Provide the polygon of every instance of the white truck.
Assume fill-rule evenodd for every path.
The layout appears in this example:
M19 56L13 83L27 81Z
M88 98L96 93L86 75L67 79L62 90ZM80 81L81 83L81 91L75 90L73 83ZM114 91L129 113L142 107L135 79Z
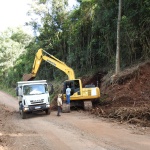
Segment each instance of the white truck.
M36 80L34 81L21 81L17 82L17 86L16 93L18 97L19 103L19 109L22 119L25 119L26 117L26 113L36 111L45 111L48 116L50 113L50 97L48 87L47 81L45 80Z

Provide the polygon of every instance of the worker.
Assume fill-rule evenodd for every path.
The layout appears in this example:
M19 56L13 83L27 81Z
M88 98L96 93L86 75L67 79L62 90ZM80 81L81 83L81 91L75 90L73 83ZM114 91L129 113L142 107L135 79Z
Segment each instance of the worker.
M57 112L57 116L62 116L60 115L62 104L62 94L58 94L57 103L58 111Z
M66 103L69 104L70 104L70 100L71 88L70 90L69 85L67 85L66 94L66 101L67 99Z

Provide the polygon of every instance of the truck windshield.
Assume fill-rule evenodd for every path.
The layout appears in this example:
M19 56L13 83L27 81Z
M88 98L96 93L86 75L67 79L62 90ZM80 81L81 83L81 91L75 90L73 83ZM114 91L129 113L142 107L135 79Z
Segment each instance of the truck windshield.
M26 95L30 95L41 94L45 94L46 92L47 90L48 92L47 85L45 84L36 84L34 85L25 85L23 88L23 94Z

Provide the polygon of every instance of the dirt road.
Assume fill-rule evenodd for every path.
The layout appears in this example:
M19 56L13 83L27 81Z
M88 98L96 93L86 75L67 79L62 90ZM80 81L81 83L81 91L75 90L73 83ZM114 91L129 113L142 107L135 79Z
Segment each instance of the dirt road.
M60 118L56 116L56 111L52 111L50 115L45 115L45 113L29 114L27 119L21 119L20 115L18 111L18 105L17 100L4 92L0 91L0 150L36 150L98 150L150 150L150 135L149 128L136 128L135 126L131 125L120 124L99 118L94 117L87 112L83 112L71 111L71 113L63 113Z

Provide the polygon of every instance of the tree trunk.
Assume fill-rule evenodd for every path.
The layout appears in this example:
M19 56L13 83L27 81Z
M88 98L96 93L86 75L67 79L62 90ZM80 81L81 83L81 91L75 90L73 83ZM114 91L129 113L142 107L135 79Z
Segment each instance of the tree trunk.
M117 75L120 71L120 28L121 16L121 12L122 0L119 0L118 14L117 29L117 41L116 56L116 73Z

